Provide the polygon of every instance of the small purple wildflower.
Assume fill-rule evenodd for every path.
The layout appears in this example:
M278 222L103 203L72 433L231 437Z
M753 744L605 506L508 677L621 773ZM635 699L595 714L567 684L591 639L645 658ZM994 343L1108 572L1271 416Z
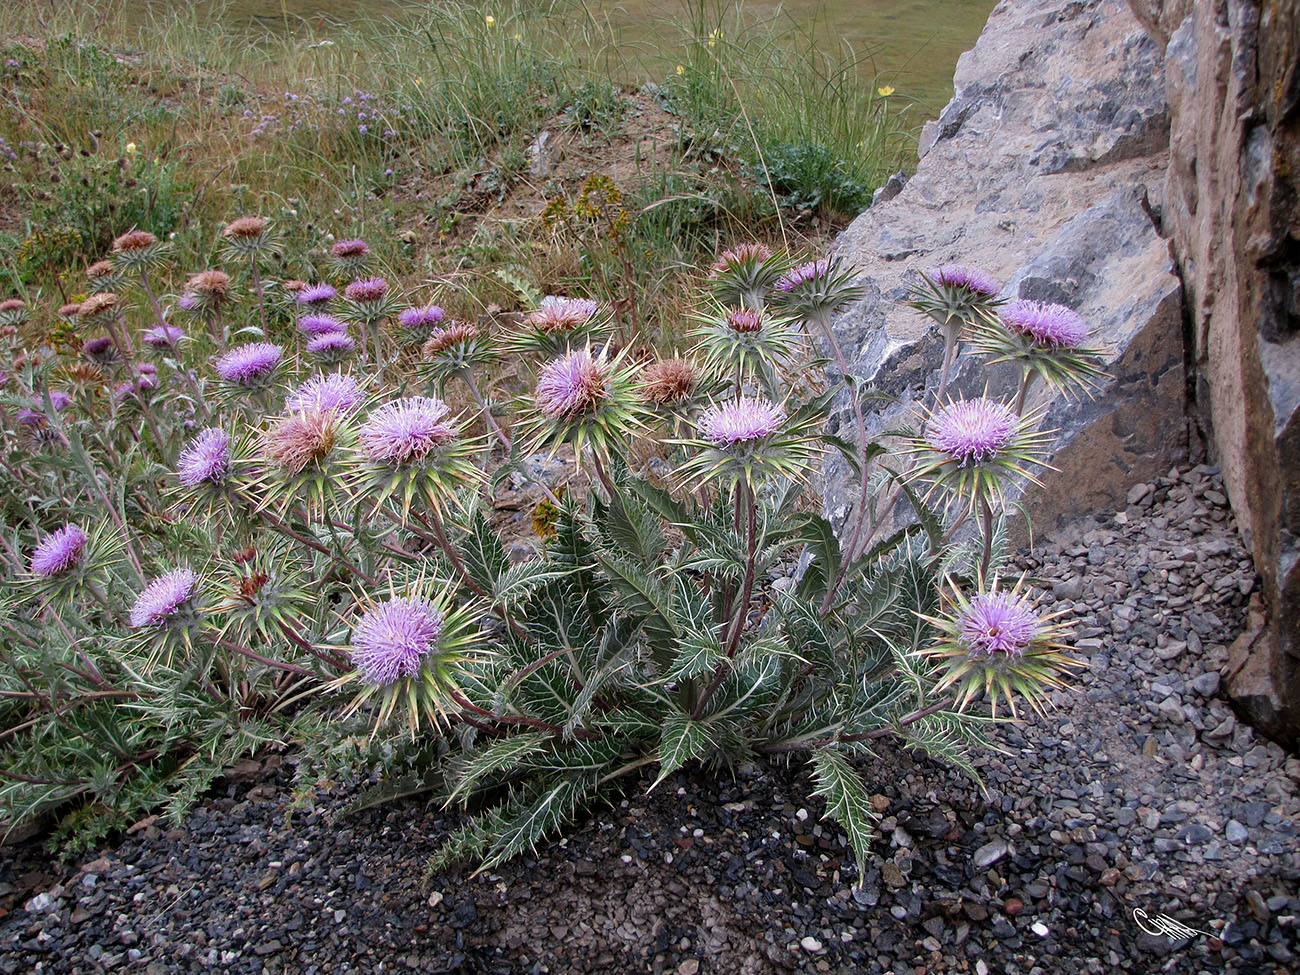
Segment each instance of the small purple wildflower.
M358 258L365 257L370 253L370 249L363 239L348 239L335 242L330 250L335 258Z
M301 385L286 398L284 408L286 412L301 412L309 410L331 411L343 414L351 412L360 405L364 397L359 383L350 375L338 372L312 378Z
M202 483L221 484L231 471L231 462L229 450L231 441L230 435L220 428L211 428L201 432L179 456L177 476L185 487L194 487Z
M1063 305L1043 303L1032 301L1015 301L1000 312L1000 317L1010 329L1042 346L1054 348L1075 348L1086 339L1088 332L1087 324L1075 311Z
M347 326L341 321L333 316L323 315L307 315L299 319L298 324L299 330L308 336L314 337L331 333L346 332Z
M130 612L130 623L133 628L158 627L165 625L191 597L198 580L197 574L188 568L181 568L168 573L151 582L139 595Z
M609 376L609 364L593 357L588 349L572 351L547 363L541 370L536 388L535 399L540 411L552 419L571 417L594 410L609 395L606 386Z
M203 302L199 295L193 292L185 292L179 298L177 302L178 307L183 310L189 312L193 312L201 309Z
M994 277L979 269L965 265L947 264L928 269L926 275L932 281L940 286L965 288L973 293L993 298L1001 291L1001 285Z
M539 308L528 316L528 323L546 332L558 332L570 330L586 323L598 312L600 306L594 300L571 298L556 296L546 296L542 300Z
M833 269L831 259L819 259L804 263L793 268L785 274L777 281L775 286L777 290L787 293L791 293L801 286L813 281L826 278L830 275Z
M154 348L163 349L174 348L186 335L185 331L181 328L169 325L161 325L145 330L141 335L141 339L144 344Z
M296 297L297 303L314 307L322 306L337 297L337 290L329 284L322 283L320 284L310 285L299 290Z
M753 397L741 397L730 402L704 410L698 422L698 430L702 437L718 446L728 447L749 443L767 437L778 429L785 416L781 408L764 399Z
M48 578L63 574L81 561L88 538L85 532L76 524L69 524L46 536L37 546L32 555L30 565L31 571L37 575Z
M49 390L49 396L50 404L55 411L61 411L71 405L73 401L72 395L63 390Z
M316 337L309 341L305 350L310 354L330 358L338 358L354 351L356 346L355 341L344 332L327 332Z
M45 419L44 414L35 410L25 407L17 410L15 416L16 421L20 424L29 426L40 425Z
M383 301L388 292L388 283L382 278L371 278L354 281L347 285L344 296L349 300L358 303L375 303Z
M933 449L949 456L961 467L982 463L994 457L1015 438L1018 420L1011 408L1004 404L982 397L977 399L955 401L934 411L927 429L926 440Z
M434 305L409 308L401 312L397 319L402 327L412 331L429 329L443 320L446 312L441 307Z
M216 372L224 380L235 385L250 386L255 385L269 377L274 371L282 358L282 350L279 345L263 342L244 344L230 350L219 358L215 365Z
M1041 623L1031 604L1017 594L995 591L976 595L956 618L960 644L967 649L971 657L987 657L996 655L1019 656L1039 634Z
M371 460L393 464L419 462L436 449L456 439L458 435L457 427L443 420L450 411L444 401L429 397L408 397L391 402L373 413L359 431L360 444Z
M375 686L388 686L403 677L415 677L420 671L424 658L435 650L444 625L444 615L432 602L416 597L396 597L369 609L354 626L351 637L352 648L351 659L364 681Z
M83 343L82 350L86 355L93 358L104 355L112 346L112 338L108 336L100 336L88 340Z

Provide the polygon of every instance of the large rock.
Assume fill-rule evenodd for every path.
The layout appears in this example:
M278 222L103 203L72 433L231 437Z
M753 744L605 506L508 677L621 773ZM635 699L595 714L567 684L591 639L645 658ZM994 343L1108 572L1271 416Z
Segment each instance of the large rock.
M1166 47L1166 83L1171 122L1171 157L1166 184L1166 225L1189 296L1195 412L1203 421L1261 581L1263 607L1258 628L1235 645L1226 688L1254 725L1293 745L1300 741L1300 172L1300 8L1291 0L1133 0L1135 12Z
M959 60L953 101L923 133L918 171L897 195L877 203L846 229L835 250L863 270L870 293L839 316L834 326L853 372L897 400L867 417L872 437L916 418L916 403L934 395L942 356L942 339L928 319L898 303L921 268L948 262L975 264L1005 280L1004 295L1065 303L1087 318L1107 352L1108 378L1094 399L1068 401L1039 386L1028 405L1046 407L1045 426L1055 430L1047 458L1055 468L1021 496L1037 531L1084 513L1121 507L1130 486L1168 470L1187 450L1181 286L1157 224L1168 133L1161 53L1122 0L1003 0L976 45ZM969 351L958 360L953 393L1013 396L1017 377L1010 367L989 370ZM823 493L827 515L841 525L854 509L844 464L832 461L824 472ZM840 432L856 440L855 421L844 404L834 418Z

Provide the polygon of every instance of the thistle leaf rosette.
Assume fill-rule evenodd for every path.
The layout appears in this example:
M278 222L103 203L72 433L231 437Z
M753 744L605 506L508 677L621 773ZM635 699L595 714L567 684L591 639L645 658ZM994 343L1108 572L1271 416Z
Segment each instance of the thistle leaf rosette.
M994 277L974 267L956 264L946 264L920 273L921 284L912 286L904 303L930 317L941 327L959 332L966 326L975 324L981 313L989 313L1001 303L997 298L1002 286Z
M823 451L818 438L821 416L809 410L801 410L789 416L781 405L759 397L744 396L705 408L696 423L696 438L672 441L687 448L692 454L677 470L681 485L717 484L732 489L743 481L752 491L763 481L774 478L802 481L807 469Z
M626 349L610 359L605 353L594 355L588 347L566 353L546 363L540 371L530 407L522 418L520 427L523 439L530 443L529 453L549 448L553 452L564 444L572 445L579 464L585 447L607 457L614 447L645 429L646 409L638 388L639 367L628 362Z
M785 254L774 253L766 244L748 243L724 250L719 254L708 279L708 289L721 306L742 307L758 310L764 306L766 296L790 266Z
M1039 483L1031 471L1032 466L1048 466L1039 458L1050 434L1036 429L1042 411L1020 417L1006 404L984 397L942 403L926 412L923 435L910 437L905 449L918 457L918 462L907 476L908 480L929 480L932 491L939 490L964 503L968 511L1002 498L1005 481L1021 477Z
M543 298L539 307L524 317L519 327L506 340L506 351L526 356L556 357L601 341L610 332L611 318L598 303L589 299L571 298L549 295Z
M449 502L463 508L459 495L462 488L480 483L485 477L481 467L482 438L465 438L459 417L451 418L448 406L435 397L407 397L390 402L371 412L360 428L352 466L356 489L361 495L372 499L375 510L389 501L396 502L404 518L417 498L431 511L441 517Z
M1062 677L1085 664L1066 655L1065 628L1056 621L1060 613L1041 617L1034 602L1022 593L1024 576L1011 589L999 589L996 575L987 588L968 598L950 579L941 593L941 616L921 616L938 629L938 641L918 654L940 665L936 695L953 688L959 711L981 697L987 699L995 717L1002 702L1018 718L1017 700L1024 702L1041 715L1050 705L1049 691L1067 686Z
M345 641L324 648L347 656L355 669L327 685L332 692L357 683L360 688L343 713L346 717L369 705L373 712L376 732L400 709L406 709L405 721L413 738L421 726L439 727L466 699L461 689L467 670L489 654L484 645L488 633L481 627L482 608L472 603L454 607L451 596L458 588L448 580L418 578L401 584L392 579L387 594L358 593L356 613L343 621Z
M1067 306L1029 301L1014 301L995 312L983 311L975 322L975 347L994 362L1013 361L1061 393L1067 395L1079 387L1090 396L1106 374L1100 364L1105 353L1101 347L1087 345L1089 330L1083 318Z
M696 317L697 326L692 332L699 340L692 353L701 355L705 368L723 377L735 377L738 395L747 377L754 377L769 396L778 395L777 369L787 367L800 349L802 336L789 320L772 316L760 310L749 308L717 308L711 312Z

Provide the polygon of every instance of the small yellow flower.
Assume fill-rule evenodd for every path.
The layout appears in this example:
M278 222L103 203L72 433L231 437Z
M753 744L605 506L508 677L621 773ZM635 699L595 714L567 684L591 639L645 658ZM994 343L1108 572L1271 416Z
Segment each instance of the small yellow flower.
M684 75L686 70L684 66L678 63L675 70L678 76Z
M486 26L490 28L494 26L496 22L494 16L490 14L485 16L485 20Z
M521 42L523 38L521 33L515 33L512 38L517 42Z
M128 142L125 147L125 152L128 154L135 154L137 150L137 145L133 142Z
M877 92L880 97L887 97L891 95L895 92L895 87L888 85L878 87Z
M716 28L711 31L706 45L711 48L715 47L718 39L722 36L721 30Z
M418 86L422 86L424 83L424 79L421 77L417 77L415 80L415 84Z

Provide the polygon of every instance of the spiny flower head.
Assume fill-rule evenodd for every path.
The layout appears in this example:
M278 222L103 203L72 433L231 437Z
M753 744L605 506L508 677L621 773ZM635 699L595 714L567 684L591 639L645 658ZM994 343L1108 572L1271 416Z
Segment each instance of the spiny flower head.
M926 434L926 440L933 449L947 455L961 467L986 461L994 457L1014 440L1018 427L1018 419L1010 406L982 397L975 399L957 401L938 408L931 415Z
M7 326L18 326L23 324L28 320L29 311L25 302L16 298L0 301L0 325Z
M111 365L116 359L116 351L111 336L97 336L86 341L82 346L81 353L92 361L102 365Z
M832 256L802 263L783 274L774 284L773 303L789 313L807 320L818 320L862 296L866 290L855 281L854 270L846 268L841 258Z
M185 331L178 327L164 324L145 330L141 335L141 340L145 345L158 349L170 349L176 347L186 335Z
M976 595L959 612L955 620L960 640L973 657L985 657L997 655L1020 656L1038 635L1041 623L1030 601L1015 593L997 590Z
M142 230L132 230L115 239L112 246L113 263L124 270L138 271L156 263L161 258L162 245L152 233Z
M77 318L80 307L80 302L72 302L61 305L58 309L56 314L61 321L72 322Z
M130 623L133 628L162 627L177 616L187 602L192 598L198 579L197 574L188 568L180 568L163 575L148 585L138 596L130 612Z
M727 325L736 333L754 333L762 330L764 323L764 314L758 310L746 308L737 308L729 311L726 319Z
M411 678L419 673L426 657L436 650L444 622L444 614L430 601L414 596L398 596L368 609L353 627L351 637L351 658L363 681L377 687L387 686L404 677Z
M82 559L88 540L86 533L77 525L69 524L48 535L38 544L31 557L30 568L34 574L48 578L63 574L79 563Z
M265 435L263 442L265 454L287 473L293 475L299 474L310 464L317 463L329 455L335 444L338 432L338 414L333 410L305 409L282 416Z
M712 268L712 273L715 278L731 272L744 265L754 263L762 263L773 256L772 248L760 243L745 243L735 247L729 248L720 253Z
M269 247L272 242L270 227L267 220L259 216L244 216L236 219L227 224L222 233L228 250L232 254L250 257Z
M1082 344L1087 337L1089 331L1084 319L1068 306L1030 301L1014 301L999 311L1000 318L1012 331L1043 346L1058 349L1074 348Z
M936 694L955 687L958 709L963 711L971 701L983 695L989 699L994 716L1004 700L1015 717L1018 699L1024 701L1041 714L1050 704L1049 690L1066 686L1062 678L1082 664L1063 653L1065 633L1053 616L1042 616L1029 598L1021 593L1024 577L1012 589L1002 588L995 576L987 587L968 599L950 580L941 591L944 614L939 617L922 617L940 631L936 644L918 653L940 663Z
M458 439L459 432L454 424L444 421L450 411L444 401L431 397L407 397L389 403L372 413L359 432L361 447L370 460L395 465L419 463L436 450Z
M776 283L775 287L780 291L786 293L791 293L801 286L825 278L831 273L832 267L830 259L816 259L796 266L781 277Z
M289 279L281 282L280 287L283 291L289 294L296 295L309 286L307 282L297 279Z
M187 280L186 289L214 302L224 300L228 295L231 282L229 275L222 271L214 269L199 272L193 275Z
M340 362L355 351L356 343L350 336L343 332L328 332L311 339L307 344L306 349L307 353L330 363Z
M117 294L110 292L99 292L91 295L82 302L78 310L78 317L83 321L94 323L102 323L111 320L117 316L121 309L121 299Z
M679 402L691 396L697 388L699 381L699 371L689 359L671 358L653 363L642 373L642 392L647 401L659 406L668 405Z
M927 276L937 284L945 287L965 289L973 293L993 298L1001 291L1001 284L991 275L979 269L967 265L955 264L945 264L928 270Z
M139 251L154 247L157 243L157 237L148 231L140 230L132 230L118 237L113 241L112 250L116 253Z
M557 296L547 296L542 299L540 307L527 316L527 323L542 331L550 333L570 331L587 323L599 310L599 304L593 300L569 298Z
M337 318L329 315L304 315L298 321L298 327L301 332L308 336L314 337L330 333L346 332L347 328L346 324Z
M370 254L370 249L363 239L347 239L335 242L331 248L332 256L339 259L347 259L364 258Z
M122 286L125 280L120 270L112 260L106 259L92 263L86 270L86 276L93 290L103 292L111 292Z
M372 304L384 302L388 294L389 286L385 279L376 277L367 279L356 280L347 285L344 296L350 301L360 304Z
M313 307L322 307L337 297L337 290L331 285L323 283L303 287L296 293L296 303Z
M743 396L737 399L718 406L711 406L703 412L698 422L698 429L702 438L717 446L732 447L755 442L771 435L779 430L786 414L780 407L764 399Z
M537 407L547 416L553 419L568 418L594 411L608 396L607 384L611 367L605 359L594 357L588 348L572 351L549 362L542 368L536 387L535 398Z
M398 322L401 327L414 335L426 335L432 327L442 322L445 317L445 310L435 304L421 307L414 307L403 310L398 317Z
M364 398L362 389L354 376L342 373L331 373L309 379L287 396L283 407L288 412L311 410L333 411L342 415L350 413L360 406Z
M455 345L475 339L479 336L479 331L474 325L462 322L455 321L442 328L432 331L421 347L421 353L424 359L433 359Z
M264 385L270 380L282 358L282 347L271 343L257 342L242 345L228 351L217 360L215 368L219 376L227 382L237 386L254 387Z
M221 428L212 428L202 431L179 456L177 476L185 487L195 487L202 484L221 485L231 471L230 436Z

